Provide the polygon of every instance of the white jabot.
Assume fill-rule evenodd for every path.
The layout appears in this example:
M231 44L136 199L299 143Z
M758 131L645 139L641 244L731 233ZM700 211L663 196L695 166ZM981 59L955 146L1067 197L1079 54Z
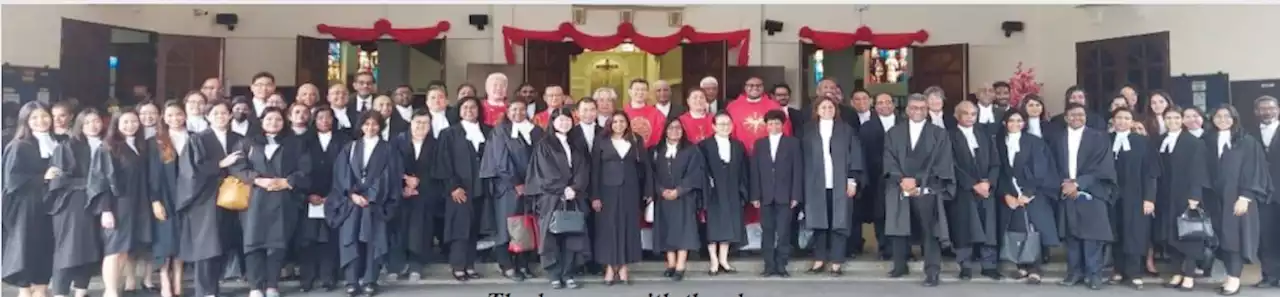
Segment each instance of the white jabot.
M896 115L890 114L892 115L886 116L878 116L879 119L885 132L889 131L895 124L896 122Z
M215 129L211 129L219 143L219 149L224 153L229 153L227 150L228 141L227 136L227 131L219 131Z
M566 161L571 168L573 163L572 155L572 149L568 142L567 136L566 134L556 133L555 135L560 144L565 151Z
M352 122L347 113L345 107L330 107L333 111L336 120L339 127L343 129L352 128Z
M438 112L430 111L431 121L431 125L433 136L439 137L439 133L446 128L450 127L450 124L445 112L443 111Z
M1027 132L1038 137L1043 137L1041 126L1041 120L1037 117L1032 117L1027 120Z
M978 123L992 123L996 122L994 111L994 105L988 105L984 106L978 103Z
M195 116L190 116L187 120L187 130L195 133L202 132L208 129L209 123L203 117Z
M363 141L363 162L365 163L360 165L363 167L367 167L373 154L376 147L381 140L377 138L366 138L368 137L360 139Z
M174 130L170 129L169 132L169 138L174 150L177 155L181 155L185 152L185 148L189 137L187 131Z
M957 125L958 129L966 139L966 143L971 154L971 156L976 156L976 151L979 147L979 144L975 135L973 131L973 127L965 127Z
M260 99L256 98L252 100L252 104L255 112L254 115L260 117L268 106L268 105L265 101L265 99Z
M232 120L231 126L231 130L239 134L243 135L247 135L249 126L249 120L239 121Z
M412 139L413 151L413 156L414 160L418 160L421 156L421 151L423 146L425 142L423 140L415 139L413 141Z
M1164 153L1171 153L1174 149L1176 145L1178 137L1182 131L1175 131L1166 133L1161 145L1159 152Z
M126 137L125 140L127 141L125 141L127 145L135 154L139 154L140 152L137 147L135 137Z
M1231 148L1230 142L1231 140L1231 131L1219 131L1218 134L1217 141L1218 153L1218 157L1221 158L1224 153Z
M407 121L412 119L413 112L413 108L410 106L405 106L395 105L395 109L398 113L401 118Z
M654 106L665 116L670 116L669 114L671 109L671 105L669 101L668 103L665 104L661 103L656 103Z
M485 142L484 136L478 123L466 121L460 122L465 134L465 139L469 140L473 145L474 149L479 150L481 144Z
M1273 120L1269 123L1265 123L1261 125L1261 131L1260 131L1263 145L1268 148L1271 144L1273 138L1276 133L1278 127L1280 127L1280 120Z
M1129 139L1130 131L1126 131L1122 132L1116 132L1115 138L1113 141L1113 145L1112 149L1118 159L1120 152L1126 152L1131 150Z
M387 116L382 125L382 128L380 134L380 135L383 139L388 140L390 139L390 136L391 118Z
M531 132L535 126L532 122L526 120L526 121L512 124L512 131L511 138L515 139L522 137L527 144L532 144L533 138L532 140Z
M1198 138L1202 136L1204 134L1205 130L1202 128L1199 128L1195 129L1188 129L1187 131L1192 135L1197 137Z
M317 132L318 141L319 141L322 151L328 151L329 145L332 139L332 131L328 132Z
M592 149L594 144L595 130L596 123L585 121L580 124L581 130L588 149L588 150Z
M908 131L909 130L910 145L911 149L915 149L923 130L926 123L927 125L927 121L923 121L919 122L909 121Z
M267 143L264 147L264 154L269 161L273 158L275 152L279 149L280 145L276 139L279 136L266 136Z
M1082 141L1084 131L1084 127L1079 128L1068 128L1067 134L1068 158L1067 162L1068 172L1068 178L1073 179L1077 179L1079 168L1078 159L1079 151Z
M770 152L770 157L772 160L776 160L777 151L779 146L779 142L783 134L780 133L776 134L769 134Z
M53 149L57 146L57 142L53 140L52 136L47 132L34 132L31 134L35 137L40 152L41 158L47 158L51 157L53 153Z
M819 120L819 134L822 140L822 144L824 175L824 181L826 189L833 189L833 174L834 168L833 159L831 155L831 139L833 135L834 121L826 119Z
M731 144L728 137L722 137L718 135L714 137L717 145L717 153L719 157L723 162L728 163L732 161L731 155Z
M669 158L667 159L675 158L678 152L678 145L676 144L672 144L668 142L666 145L666 151L664 155L664 157Z
M868 111L862 112L858 112L859 122L861 124L866 122L872 118L871 116L871 112L869 109Z
M931 111L929 113L929 121L933 124L939 127L946 128L945 123L944 116L942 111L935 112Z
M1007 134L1005 143L1007 152L1007 156L1011 169L1014 163L1015 165L1016 156L1020 151L1020 143L1021 133L1017 132ZM1016 174L1010 174L1012 177L1012 182L1017 193L1021 195L1022 191L1017 180Z
M144 138L150 138L156 135L157 128L155 126L151 126L149 127L144 127Z
M90 148L90 151L93 152L100 148L103 141L100 137L95 137L87 136L85 137Z
M624 139L611 139L610 140L619 155L625 158L631 147L631 143Z

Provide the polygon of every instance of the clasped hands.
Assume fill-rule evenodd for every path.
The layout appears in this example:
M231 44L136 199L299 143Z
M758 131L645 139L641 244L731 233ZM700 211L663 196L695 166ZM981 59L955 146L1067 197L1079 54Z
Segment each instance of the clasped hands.
M899 185L902 192L904 196L911 197L920 197L922 191L918 184L918 181L914 178L909 177L905 177L900 180Z
M415 197L419 195L417 188L421 180L415 176L405 175L403 176L404 182L404 186L403 193L405 199L409 199Z
M1061 183L1062 194L1065 198L1074 199L1078 198L1079 192L1079 187L1075 179L1066 179Z
M293 189L286 178L266 178L260 177L254 179L254 184L259 187L267 190L268 191L277 191Z

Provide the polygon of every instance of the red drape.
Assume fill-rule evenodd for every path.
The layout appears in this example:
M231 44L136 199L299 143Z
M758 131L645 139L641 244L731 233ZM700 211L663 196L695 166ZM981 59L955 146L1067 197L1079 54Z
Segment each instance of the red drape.
M929 35L927 31L922 30L912 33L878 34L873 32L869 27L862 26L852 33L814 30L806 26L800 29L799 37L810 40L811 43L824 50L840 50L854 45L858 43L867 43L878 48L898 48L910 46L914 43L922 43L928 40Z
M626 41L630 41L638 48L652 54L661 55L677 47L685 40L694 43L725 41L729 48L740 48L737 64L742 66L748 65L750 30L746 29L736 31L711 33L698 31L690 26L684 26L678 31L668 36L647 36L637 33L632 23L620 23L615 35L605 36L590 35L579 31L572 23L565 22L558 26L557 30L545 31L528 30L504 26L503 31L505 42L505 57L509 65L516 63L513 46L524 46L526 40L549 41L562 41L568 38L584 49L595 51L604 51L612 49Z
M390 22L385 19L379 19L374 24L374 28L358 28L331 26L324 24L317 25L317 30L323 34L329 34L338 40L356 43L376 41L384 35L388 35L398 42L409 45L428 43L436 38L439 34L449 31L451 24L447 21L439 21L435 27L409 28L393 28Z

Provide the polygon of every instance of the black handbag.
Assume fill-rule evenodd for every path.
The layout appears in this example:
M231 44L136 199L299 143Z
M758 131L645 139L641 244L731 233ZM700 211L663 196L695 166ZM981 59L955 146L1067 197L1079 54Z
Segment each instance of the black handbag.
M1201 207L1193 209L1188 209L1177 218L1176 223L1178 238L1181 241L1201 241L1208 242L1212 241L1216 238L1210 216L1205 214Z
M585 213L577 209L577 204L563 199L559 199L554 210L552 211L547 231L552 234L577 234L585 232ZM572 208L568 205L574 205Z
M1001 260L1017 264L1031 264L1036 263L1041 260L1042 243L1040 234L1029 221L1028 211L1024 209L1024 221L1027 227L1027 232L1022 232L1006 231L1003 236L1003 244L1000 250L1000 256Z

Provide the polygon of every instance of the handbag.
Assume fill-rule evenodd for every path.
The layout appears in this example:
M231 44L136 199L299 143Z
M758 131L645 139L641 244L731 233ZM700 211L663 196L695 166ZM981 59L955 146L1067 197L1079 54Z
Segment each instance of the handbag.
M556 203L557 207L552 211L548 226L548 232L552 234L577 234L585 232L585 213L577 209L577 203L569 203L565 200L561 199ZM574 205L572 208L568 205Z
M536 216L530 212L531 207L527 207L535 197L527 196L519 198L522 201L530 201L526 203L521 203L522 210L506 218L506 225L510 238L508 246L508 251L515 253L522 253L536 250L538 247L538 235L536 223Z
M232 211L245 211L249 206L249 202L251 194L251 188L249 184L245 183L238 178L233 176L228 176L223 178L218 189L218 193L216 201L217 206Z
M1006 261L1016 264L1031 264L1041 260L1040 253L1042 249L1042 245L1040 233L1035 228L1029 221L1029 215L1024 209L1024 221L1027 227L1027 232L1022 232L1006 231L1003 236L1003 244L1000 250L1000 259Z
M1177 218L1176 223L1178 238L1181 241L1200 241L1209 242L1216 238L1211 220L1199 207L1195 209L1188 209Z

